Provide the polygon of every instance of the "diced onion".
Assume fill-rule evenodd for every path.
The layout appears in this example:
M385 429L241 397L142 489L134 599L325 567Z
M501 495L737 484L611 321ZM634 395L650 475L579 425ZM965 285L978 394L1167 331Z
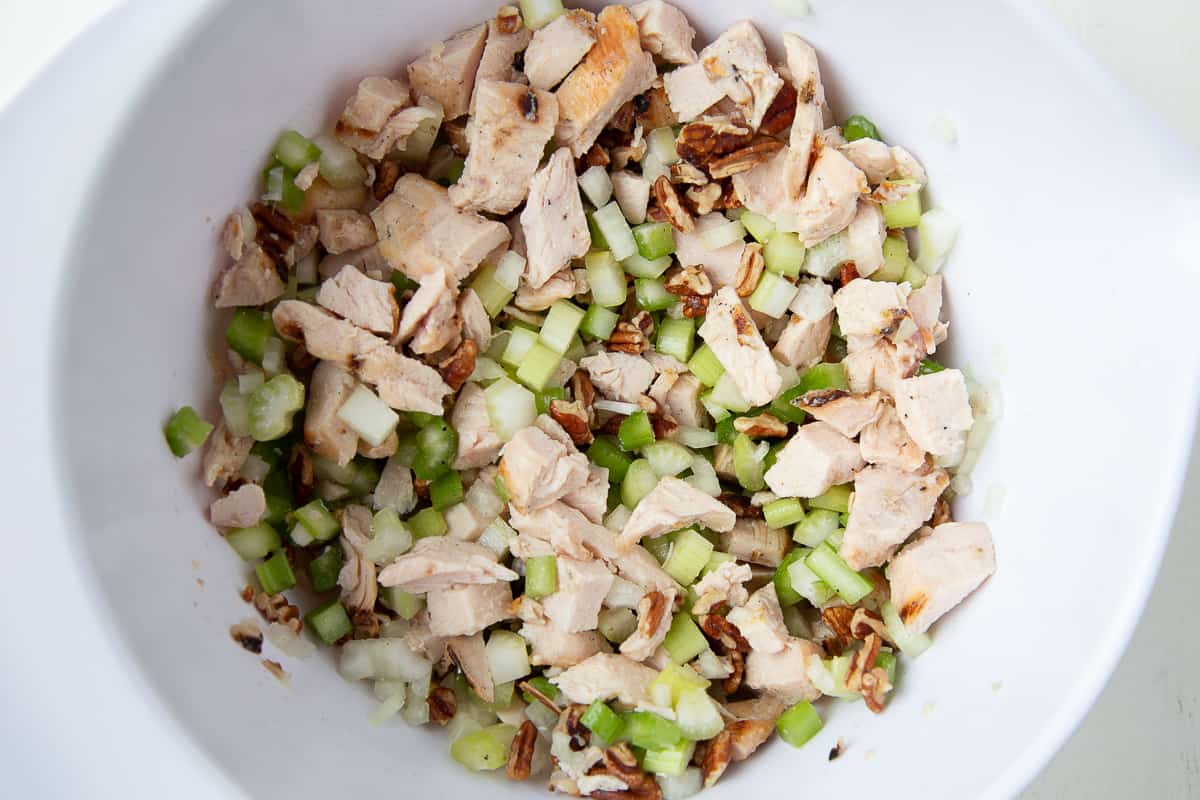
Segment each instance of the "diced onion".
M530 664L525 640L517 634L503 630L496 630L489 636L486 646L486 655L493 682L499 684L520 679L530 674Z
M631 515L631 510L623 505L618 505L605 517L604 522L605 527L614 532L620 532Z
M350 188L364 183L366 176L366 170L359 162L356 153L350 148L331 136L323 135L315 138L314 143L320 148L319 169L320 176L331 185L338 188Z
M403 681L428 680L432 667L431 662L416 653L401 639L385 639L353 640L343 645L339 662L339 671L346 680L360 680L368 678Z
M729 221L729 222L709 228L701 234L704 245L710 250L717 250L744 239L746 235L746 229L740 221Z
M526 260L522 255L510 250L503 254L497 262L493 277L495 281L509 291L513 293L517 290L521 276L525 270Z
M620 644L631 635L637 627L637 617L629 607L609 607L599 613L597 629L605 639L614 644Z
M401 163L410 168L422 166L428 161L444 117L443 105L435 99L424 94L419 99L418 106L432 112L432 116L426 117L419 122L416 128L407 138L404 147L399 153Z
M663 127L653 130L647 137L647 156L651 156L658 162L667 166L680 162L680 157L677 152L674 131L669 127Z
M608 412L628 416L638 411L640 407L634 403L630 403L599 398L594 401L593 406L596 410Z
M934 208L922 213L918 228L918 241L919 247L918 256L915 262L916 266L928 275L937 274L941 270L950 251L954 246L960 227L958 220L946 211Z
M561 0L520 0L520 8L524 24L532 30L539 30L564 12L564 7Z
M642 452L649 462L653 471L660 477L677 475L692 466L692 455L688 449L682 445L669 440L661 440L653 443L644 448Z
M270 472L271 466L263 459L252 452L243 464L239 472L239 477L247 481L254 483L262 483Z
M652 185L656 182L658 177L669 176L669 168L654 152L647 152L641 163L642 173L643 178Z
M267 640L284 655L301 659L306 658L316 651L316 646L310 641L299 635L290 627L282 623L274 622L267 625L264 633Z
M719 496L722 492L719 478L712 464L702 456L695 455L692 462L692 475L688 476L685 481L700 491L714 497Z
M407 693L405 684L399 682L398 687L391 695L385 699L371 712L369 720L372 725L379 725L398 714L405 704ZM388 686L398 685L393 682L387 682Z
M701 449L715 446L718 442L717 434L713 431L699 428L692 428L680 427L677 432L675 438L678 442L686 447L694 449Z
M399 415L364 385L359 385L337 412L337 416L352 430L373 447L378 447L394 432L399 421Z
M700 769L696 767L688 767L679 776L657 775L656 779L661 790L663 800L685 800L699 793L702 788L702 774ZM798 0L802 3L806 0Z
M412 547L413 536L407 525L400 520L396 509L387 507L375 514L371 525L372 537L362 548L362 556L378 565L389 564Z
M613 187L610 177L604 167L599 165L592 165L578 179L579 185L584 194L596 209L602 207L612 199Z
M702 676L710 680L719 680L728 677L732 674L732 668L721 660L711 648L701 653L697 658L695 662L699 672Z
M887 629L888 637L893 641L903 654L911 658L916 658L928 649L932 644L931 638L926 634L909 631L900 618L894 605L890 602L885 602L881 608L881 616Z
M609 608L615 608L636 609L646 592L644 588L637 584L616 575L604 601L604 605Z
M493 430L501 440L507 442L519 431L533 424L537 414L535 398L532 392L507 378L502 378L491 384L485 391L486 405L490 422Z
M497 518L485 529L476 542L494 552L501 558L508 553L510 541L518 535L504 520Z
M465 494L465 502L486 519L490 519L500 514L504 507L504 502L496 491L494 482L482 479L476 479Z
M832 236L807 250L803 264L803 270L814 276L827 279L832 277L842 265L851 259L847 233L843 231Z

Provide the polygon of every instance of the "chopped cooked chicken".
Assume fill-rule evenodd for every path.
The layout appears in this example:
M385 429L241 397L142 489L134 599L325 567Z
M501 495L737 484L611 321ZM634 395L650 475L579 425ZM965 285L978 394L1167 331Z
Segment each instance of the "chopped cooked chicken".
M434 635L444 637L473 635L491 625L511 617L512 594L510 584L506 582L487 584L458 585L428 591L427 606L429 611L430 629Z
M373 611L378 594L377 572L375 563L364 555L363 548L370 542L372 515L366 507L359 505L349 505L337 513L342 527L340 543L346 560L338 574L337 583L341 589L340 596L345 605L354 610Z
M522 536L534 541L540 541L549 547L549 551L541 549L531 555L544 555L559 554L582 560L592 557L593 549L589 545L594 529L601 527L591 522L579 511L561 502L556 502L527 513L521 511L515 507L510 510L510 523Z
M794 226L804 175L797 175L789 169L792 162L803 158L804 168L807 169L807 158L793 152L790 146L782 148L767 160L746 171L735 174L731 179L734 190L742 205L752 211L784 225L788 228Z
M202 474L205 485L210 487L223 485L237 476L246 460L254 443L254 439L250 437L236 437L228 429L222 420L209 436L202 460Z
M527 78L514 63L517 58L529 45L533 32L523 24L519 8L510 5L501 7L497 14L487 22L488 29L486 41L475 76L475 88L470 113L475 114L475 101L481 84L486 81L523 82Z
M358 435L345 424L338 415L341 406L358 385L357 381L336 363L322 360L315 367L307 394L307 408L304 424L304 441L318 455L340 465L349 464L356 454L358 445Z
M710 79L703 63L698 61L678 68L662 76L671 109L681 121L688 122L698 118L725 97L725 91L723 87Z
M692 64L698 58L693 46L693 41L696 33L681 10L661 0L645 0L629 8L638 25L640 42L643 49L657 56L664 62L676 64Z
M574 161L569 150L560 147L550 158L546 165L537 171L530 186L526 206L520 217L527 254L525 280L534 288L539 288L574 259L581 257L588 251L591 241L575 175Z
M258 244L249 247L239 260L222 270L218 277L214 293L214 307L221 308L263 305L276 299L284 293L286 285L274 260Z
M572 9L560 15L535 33L525 53L524 68L531 85L539 89L548 90L558 85L586 55L596 41L596 16L589 11L582 9Z
M355 92L347 102L335 128L336 135L344 144L374 160L382 159L395 147L401 147L421 123L436 115L431 109L421 106L413 106L408 82L382 77L369 77L360 82Z
M275 327L284 338L303 343L307 351L314 357L335 362L351 370L359 379L376 387L379 397L393 409L442 414L442 400L452 390L431 367L402 355L385 341L312 305L298 301L287 300L278 304L273 313Z
M816 321L807 319L795 314L790 315L771 352L779 361L803 371L822 360L828 346L832 330L833 316L830 312Z
M650 183L644 176L625 170L619 170L609 175L613 186L613 195L624 216L632 224L640 224L645 221L648 208L651 189Z
M777 366L751 316L732 287L724 286L710 300L704 323L699 327L699 333L729 374L746 402L752 406L770 403L780 391L782 380Z
M704 426L707 416L705 409L700 399L706 388L695 375L662 372L649 389L649 396L660 404L669 416L682 426L692 428L699 428Z
M622 655L601 653L593 656L550 679L570 702L587 705L596 700L606 701L614 699L631 707L649 701L649 685L657 675L657 671Z
M775 694L765 694L756 698L725 703L724 708L735 720L768 720L773 723L789 706Z
M524 201L546 145L552 137L558 117L557 102L553 94L516 83L485 81L476 87L474 116L468 129L469 151L461 177L449 190L449 198L456 207L496 214L507 214Z
M483 637L480 632L470 636L458 636L450 638L446 641L446 652L463 674L472 690L485 702L490 703L494 702L494 686Z
M350 209L322 209L315 212L320 242L328 253L337 254L368 247L376 243L377 235L373 224L368 216L356 210Z
M675 591L655 591L649 592L640 599L637 610L638 622L636 629L619 645L621 654L633 660L641 662L651 658L660 647L672 624Z
M534 511L554 503L568 493L584 487L589 477L589 462L585 456L575 451L568 438L567 443L554 439L539 428L531 426L520 431L502 447L499 470L513 507L522 512Z
M476 542L482 533L488 526L492 520L479 512L467 502L460 502L444 510L443 515L447 526L446 537L468 542Z
M564 632L547 622L540 610L540 604L525 597L520 600L520 613L523 623L517 632L531 644L530 663L536 666L541 665L562 668L571 667L598 653L607 652L607 645L602 636L595 630L575 633ZM527 613L530 606L537 606L539 610L535 613Z
M409 593L419 593L464 584L485 584L515 580L519 576L511 570L497 563L496 553L483 546L444 537L427 537L416 542L410 552L399 557L379 574L379 583L386 587L396 587Z
M797 105L811 105L823 109L827 109L827 100L820 73L816 51L811 45L799 36L791 32L782 34L784 44L788 70L797 95Z
M417 501L411 469L403 464L400 458L390 457L383 469L372 496L374 509L377 511L387 507L392 507L401 515L407 515L415 506Z
M749 21L744 20L732 26L701 51L699 58L709 80L737 105L743 116L752 129L757 130L783 82L768 61L765 46L759 33Z
M868 463L891 466L904 471L915 471L925 463L925 452L909 435L892 405L886 403L881 406L880 413L877 419L863 428L860 437L860 449L863 457Z
M697 598L692 608L692 613L698 616L706 613L723 604L732 609L744 604L750 596L743 585L752 578L751 567L731 561L726 561L702 577L693 587Z
M947 338L947 326L939 320L943 297L943 278L940 274L928 277L924 286L912 292L908 298L908 307L912 321L916 324L918 331L914 338L919 337L919 349L926 354L934 354L937 345Z
M797 223L798 232L806 247L815 245L846 228L857 213L859 196L867 192L868 188L865 176L843 155L831 147L823 147L819 152L808 176L806 190L799 204Z
M858 445L827 423L819 421L803 425L778 453L775 464L766 472L764 478L770 490L782 497L817 497L833 486L848 482L864 464Z
M496 435L491 426L483 390L478 384L470 383L464 385L451 413L451 425L458 435L457 453L452 467L457 470L481 467L493 463L503 444L502 440Z
M687 232L675 231L676 249L675 255L682 267L701 266L716 288L729 286L733 283L741 265L745 242L738 241L714 250L710 248L704 243L703 234L707 231L728 223L724 215L716 212L696 218L694 230Z
M323 282L315 297L318 304L360 327L382 336L391 336L396 333L399 320L399 306L395 300L395 286L387 281L378 281L367 277L354 266L345 266L333 277Z
M889 396L893 396L902 377L897 368L892 355L892 347L887 341L880 341L865 349L850 352L843 361L847 382L851 391L860 394L868 393L877 389Z
M782 649L774 653L752 650L746 659L744 681L747 686L777 696L788 705L804 700L815 700L822 694L813 685L805 673L810 660L822 658L820 648L812 642L791 636Z
M874 392L864 395L857 395L838 389L825 389L806 393L796 400L795 405L816 419L829 425L844 436L851 438L858 436L862 429L879 418L883 406L881 394Z
M995 559L992 538L988 526L982 523L962 523L950 522L938 526L905 547L891 560L886 571L891 588L891 600L906 628L917 633L926 631L932 623L961 602L995 571Z
M739 518L731 530L720 535L718 549L734 556L740 560L768 567L778 567L782 561L790 542L790 535L787 530L771 528L761 519Z
M656 375L653 366L641 356L618 352L602 351L594 355L583 358L580 362L580 366L587 371L591 381L597 390L607 398L623 402L636 403L639 397L648 390Z
M681 529L699 521L706 528L719 532L732 530L737 518L730 508L719 501L678 478L667 476L660 479L656 486L640 501L618 536L618 546L623 549L637 543L642 539Z
M855 490L840 554L854 570L883 564L907 538L932 516L936 502L950 481L945 470L936 469L925 474L907 473L890 466L872 465L859 472L854 481Z
M215 526L234 528L248 527L257 524L266 511L266 501L264 492L261 486L251 483L247 483L212 502L210 506L210 520Z
M649 89L657 76L652 56L640 48L638 26L626 6L606 6L597 17L597 39L582 61L563 81L556 93L559 103L559 122L555 140L561 145L568 146L575 157L582 157L589 150L603 128L621 105Z
M466 288L460 293L457 308L458 314L462 321L463 337L475 342L478 354L486 352L491 342L492 335L490 318L477 293L472 288Z
M909 316L908 304L909 284L899 284L883 281L873 281L860 278L851 281L836 292L834 298L840 326L844 337L860 336L871 337L889 336L896 331L901 321Z
M476 74L483 54L488 30L488 26L482 24L459 33L445 41L434 45L430 52L410 64L407 70L409 79L416 94L430 96L442 105L445 120L453 120L467 113L474 86Z
M874 273L884 265L883 244L886 237L886 230L882 212L877 204L867 198L859 198L858 208L847 229L847 239L850 259L854 262L856 271L861 277L866 277Z
M895 391L896 411L905 428L916 444L936 457L953 455L963 447L967 431L974 425L964 377L958 369L946 369L939 372L898 381Z
M864 137L841 146L837 148L857 167L862 171L871 185L877 185L894 173L896 167L895 160L889 147L881 141L868 137Z
M392 193L371 214L379 239L379 250L390 265L416 280L444 268L456 282L465 279L491 253L510 241L509 229L502 223L487 219L473 212L458 209L451 203L446 188L410 172L398 180Z
M542 599L544 613L554 627L564 632L574 633L597 629L599 611L615 577L603 563L596 560L581 561L560 555L557 560L558 589Z
M454 324L457 313L457 299L453 280L444 270L438 270L421 277L419 288L405 306L393 339L397 344L411 340L410 347L414 353L423 354L436 352L447 346L455 346L462 323Z
M532 312L543 311L549 308L558 300L571 298L579 294L586 293L588 287L580 285L576 269L564 268L550 277L539 288L533 288L528 281L522 280L514 297L513 304L523 310Z
M590 463L587 481L583 486L565 494L562 498L562 502L569 506L578 510L593 523L599 524L607 510L610 485L608 469Z
M780 652L788 643L789 636L787 628L784 623L783 614L773 581L768 583L753 593L746 604L731 609L726 617L729 622L735 625L750 646L752 652L771 654Z

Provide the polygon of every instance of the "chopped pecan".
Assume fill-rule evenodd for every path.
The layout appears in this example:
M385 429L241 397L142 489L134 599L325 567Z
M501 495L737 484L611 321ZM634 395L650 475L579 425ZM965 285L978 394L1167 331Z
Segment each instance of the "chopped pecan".
M312 460L306 448L299 444L295 444L289 454L288 469L291 491L295 502L299 505L307 503L312 497L315 484L315 478Z
M509 35L514 34L521 29L523 23L520 11L516 6L506 5L501 7L497 13L495 20L495 28L498 34Z
M857 271L856 266L853 262L848 262L841 265L839 269L839 285L843 287L860 276Z
M732 669L731 674L722 680L722 688L726 695L730 696L734 694L740 689L744 675L745 661L745 657L743 653L735 650L728 653L726 655L730 662Z
M613 115L609 121L606 127L612 129L624 132L630 132L634 129L635 121L635 110L633 101L632 100L622 105Z
M861 690L863 677L873 668L881 646L881 638L873 632L866 637L862 646L852 654L850 664L845 680L845 684L848 689L855 691Z
M760 133L774 136L789 130L793 122L797 106L798 95L795 89L789 82L785 82L766 111L759 129Z
M353 629L352 636L354 640L379 638L381 629L381 621L371 608L350 608L350 615Z
M551 399L549 406L549 412L552 418L559 423L577 446L591 443L595 439L590 429L588 411L577 401L569 401L558 399Z
M250 603L253 602L255 595L255 591L253 587L249 585L245 585L240 593L240 596L244 602Z
M733 210L741 207L742 203L740 198L737 193L732 180L727 178L721 182L722 190L722 194L719 208L725 210Z
M628 789L621 791L598 790L592 792L590 796L599 800L662 800L662 790L652 776L642 770L635 755L629 745L623 742L611 746L605 750L602 763L597 765L588 771L588 775L610 775L625 783Z
M953 521L951 509L949 502L948 502L944 496L938 498L935 504L933 513L928 525L931 527L936 527L942 524Z
M375 177L371 187L374 198L381 202L391 194L402 172L399 162L385 159L376 166Z
M286 686L289 682L289 677L287 673L279 662L268 659L263 659L261 663L266 670L278 681Z
M607 343L607 349L634 355L639 355L649 348L648 340L641 330L631 322L619 322Z
M573 704L566 708L560 716L557 729L563 731L570 737L569 746L572 751L577 752L584 750L590 742L591 730L582 724L581 718L587 709L585 705Z
M455 154L465 158L469 153L470 148L466 128L465 121L448 121L443 123L442 130L447 140Z
M437 368L443 379L455 392L462 387L475 368L478 352L478 346L474 340L469 338L463 340L450 356L438 363Z
M715 210L723 195L722 185L715 183L710 183L703 186L691 186L685 192L685 197L690 204L692 209L697 216L703 216Z
M846 748L844 741L840 736L832 749L829 751L828 758L829 762L835 760L843 754Z
M875 713L880 713L884 708L887 693L893 688L886 671L880 667L874 667L861 677L861 688L865 702L869 710Z
M630 323L642 332L643 336L649 339L652 335L654 331L654 321L650 314L644 310L640 310L630 319Z
M294 245L302 236L302 226L274 207L265 203L258 202L251 204L249 211L257 226L256 241L275 263L281 278L287 281L287 267L296 262Z
M733 151L750 143L753 138L753 132L746 126L727 118L701 118L682 127L676 141L676 148L679 156L702 168L714 159Z
M874 633L886 640L887 638L886 628L880 616L874 612L864 608L856 608L849 624L849 631L852 636L863 641L869 634Z
M698 265L688 267L678 267L671 270L664 276L664 287L668 292L680 296L694 295L707 297L713 295L713 286L707 274Z
M732 753L734 761L743 761L751 755L768 739L775 729L774 719L744 719L730 722L726 729L732 736Z
M719 614L709 613L700 617L699 621L701 629L708 638L719 644L718 654L722 655L737 652L744 653L750 650L749 645L736 626L725 617Z
M594 407L595 397L595 389L586 370L577 369L570 381L572 398L585 411L589 428L595 427L596 419Z
M646 217L647 222L666 222L667 218L665 212L658 205L651 203L648 207Z
M709 741L700 764L703 785L707 788L713 786L723 774L733 759L733 735L727 727Z
M734 420L734 429L751 437L762 437L773 438L786 437L788 433L788 425L770 413L764 413L754 416L739 417Z
M292 372L301 374L308 373L315 367L318 360L307 351L303 344L298 344L287 352L286 357L288 365Z
M688 184L701 186L709 183L709 177L705 172L689 162L682 160L670 166L669 171L670 182L677 184Z
M673 438L678 430L678 424L673 420L658 413L653 413L650 418L651 424L656 440L660 440Z
M679 119L672 109L661 78L658 78L654 83L644 94L634 98L636 121L643 125L646 130L651 130L675 125Z
M722 492L717 499L732 510L738 518L760 518L762 514L761 508L750 503L749 499L742 494L730 492Z
M457 703L455 695L452 689L442 686L436 686L431 689L427 699L430 721L440 726L444 726L452 720L457 711Z
M607 435L618 436L620 425L627 416L619 414L614 414L605 419L599 428L599 431Z
M261 653L263 640L263 634L257 623L252 619L248 618L230 627L229 631L232 639L249 652L256 654Z
M758 284L764 269L763 246L759 243L753 242L746 245L743 250L738 270L733 281L738 297L747 297L751 295Z
M667 219L675 229L681 232L691 232L694 228L694 220L691 214L682 204L675 188L666 175L659 175L653 186L653 193L658 206L665 214Z
M419 500L429 500L429 484L426 480L414 477L413 481L414 491L415 494Z
M530 720L526 719L521 724L511 744L509 758L506 768L507 777L513 780L522 781L530 777L532 770L532 758L538 734L537 728Z
M303 629L303 623L298 608L288 602L287 598L281 593L269 595L263 592L255 592L253 600L254 606L268 623L279 623L285 625L297 634Z
M685 318L698 318L706 315L709 298L700 296L685 296L681 298L683 314Z
M585 163L588 167L595 166L607 167L610 163L610 158L608 153L603 146L598 143L594 143L585 156Z
M733 151L709 162L707 166L710 175L715 179L721 179L745 172L768 161L785 146L782 141L774 139L759 139L746 146Z
M834 606L822 609L821 614L825 623L833 633L833 637L825 639L821 642L826 651L835 656L841 654L850 644L853 638L851 632L851 624L854 614L854 608L846 606Z
M625 168L631 163L640 163L645 156L647 147L644 140L636 144L616 146L612 148L610 152L611 166L613 170L620 170Z

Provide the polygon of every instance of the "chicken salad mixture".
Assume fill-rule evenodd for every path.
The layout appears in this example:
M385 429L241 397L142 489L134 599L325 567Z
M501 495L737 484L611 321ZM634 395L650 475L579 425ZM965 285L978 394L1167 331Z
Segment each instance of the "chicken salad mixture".
M991 534L984 523L953 521L948 500L963 491L991 424L985 395L965 374L934 359L947 336L941 270L957 229L948 213L922 208L923 166L859 115L834 124L814 49L797 34L782 34L783 63L772 64L756 26L741 21L701 48L684 13L662 0L588 11L532 0L435 44L398 75L363 78L328 135L281 134L263 172L263 196L229 216L222 234L229 260L216 279L211 302L226 319L217 423L184 406L164 429L176 457L202 447L202 480L219 491L209 519L255 574L243 595L267 622L267 638L289 656L334 646L344 678L371 681L378 702L370 718L446 726L452 758L470 770L495 770L575 796L683 798L713 784L773 736L800 748L821 730L823 697L858 702L880 714L897 684L898 659L923 653L931 627L995 571ZM263 635L246 619L230 635L257 654Z

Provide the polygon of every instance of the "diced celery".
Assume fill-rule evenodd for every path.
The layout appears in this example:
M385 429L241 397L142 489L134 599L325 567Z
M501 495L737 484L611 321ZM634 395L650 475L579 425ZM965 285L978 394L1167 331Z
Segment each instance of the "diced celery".
M736 219L722 224L715 225L705 230L701 235L702 242L708 250L718 250L745 239L746 231L742 223Z
M596 207L601 207L608 203L612 197L613 191L613 186L608 174L604 167L599 165L592 165L579 176L578 181L581 190L591 204Z
M769 218L744 208L740 220L747 231L757 242L767 245L776 232L776 226ZM801 249L799 259L796 264L797 275L803 258L803 249ZM777 268L772 271L784 272ZM766 252L764 248L764 258L766 258ZM767 269L771 268L768 261Z
M612 334L619 320L619 314L597 303L592 303L588 308L580 327L580 332L595 340L606 341Z
M888 637L900 650L903 654L911 658L916 658L928 649L932 644L932 640L927 634L910 631L901 620L897 610L890 601L884 603L881 609L881 616L884 622L888 633Z
M337 417L371 446L378 447L391 435L395 432L400 416L366 386L359 384L337 411Z
M647 311L657 311L666 309L674 305L678 299L666 290L662 280L653 278L637 278L635 282L635 292L638 306Z
M495 684L510 683L524 678L530 674L530 666L526 641L516 633L498 628L489 634L486 649L489 671Z
M835 590L842 599L851 604L856 603L872 591L874 587L872 583L850 567L846 563L827 542L821 544L808 555L804 562L817 576Z
M831 488L822 495L808 500L809 508L824 509L841 514L848 511L850 497L853 491L853 484L842 484Z
M818 714L809 701L801 701L786 711L776 722L776 727L781 739L794 747L801 747L814 737L821 729L823 724Z
M555 399L565 399L565 388L556 386L546 387L541 391L535 393L535 404L538 414L544 414L549 413L550 402Z
M345 609L338 600L334 599L305 615L305 621L317 634L325 644L331 645L353 632L353 626Z
M557 301L552 305L547 313L539 335L542 343L557 354L562 355L568 348L586 313L569 300L562 299Z
M693 349L696 324L694 319L663 319L658 328L655 348L658 352L673 356L680 361L685 363L691 358Z
M724 727L724 721L717 705L703 688L684 690L675 706L677 724L687 739L694 741L701 741L709 739L721 732Z
M877 654L874 666L884 669L888 676L889 681L894 686L896 681L897 661L896 655L891 652L881 651Z
M340 531L341 527L338 521L325 505L323 500L318 498L301 507L295 511L296 519L309 533L313 538L322 541L326 541L333 538Z
M283 551L278 551L271 557L256 566L255 571L263 591L267 594L276 594L294 586L295 582L295 577L288 561L287 554Z
M357 155L354 150L330 136L322 136L314 138L314 143L320 148L319 169L320 177L333 186L344 189L363 185L367 177L366 169L359 163Z
M642 540L642 545L661 563L666 561L670 554L671 549L679 532L674 531L647 538Z
M765 269L771 272L794 278L799 277L805 258L806 249L796 234L787 232L777 231L772 233L766 241L763 252ZM748 215L744 215L743 222L749 227L745 220Z
M538 332L523 326L515 326L511 330L507 347L501 357L501 363L512 369L517 369L523 362L531 350L538 341Z
M457 762L471 771L495 770L505 766L508 760L512 740L516 733L516 727L508 724L499 724L463 734L453 741L450 748L451 757ZM532 0L522 0L522 6L528 4Z
M935 208L922 213L918 226L918 254L915 265L926 275L938 274L956 240L960 225L957 219L943 209Z
M420 539L444 535L448 529L444 516L439 510L430 507L421 510L412 515L407 521L415 539Z
M788 307L798 292L798 287L783 277L773 272L764 272L757 286L748 299L748 303L753 310L758 311L776 319L781 317L788 311Z
M588 708L580 718L580 723L607 742L613 742L621 730L623 724L620 716L601 700L595 700Z
M632 463L632 459L622 451L610 438L598 437L589 447L587 451L588 458L598 466L608 470L608 476L611 483L622 483Z
M793 532L793 538L797 543L810 547L816 547L828 538L838 527L838 516L836 512L820 509L812 509L796 525Z
M627 294L627 277L621 266L608 250L594 250L586 255L584 261L590 289L595 304L609 308L619 306L625 302Z
M622 267L626 273L636 278L658 278L670 267L673 262L670 256L663 256L653 260L649 260L636 253L623 260Z
M896 282L901 281L910 262L907 240L902 236L890 235L885 238L882 246L884 261L884 265L870 275L870 280Z
M431 504L436 510L443 511L462 501L464 493L461 477L457 472L448 471L429 483L429 493Z
M469 286L477 295L490 317L496 317L512 299L513 291L507 288L497 280L495 265L489 265L480 269Z
M564 7L561 0L520 0L520 9L524 24L531 30L537 30L548 24L564 12Z
M432 481L448 471L457 451L457 433L444 419L436 418L431 423L422 427L416 434L417 451L412 464L413 473L417 478L428 481Z
M659 775L673 777L682 775L688 767L695 750L695 741L683 740L670 747L661 749L647 749L642 759L641 765L645 771Z
M655 439L652 424L647 413L639 410L625 418L620 424L618 438L622 449L628 452L639 450L653 443Z
M525 560L525 594L534 599L551 594L557 590L557 564L555 555L532 557Z
M649 749L663 749L671 747L683 740L683 734L675 723L649 711L633 711L623 715L623 734L634 746Z
M919 267L914 263L910 263L904 272L903 280L911 285L913 289L923 288L929 276Z
M637 619L633 611L627 608L605 608L599 613L597 629L606 640L615 644L620 644L633 633L637 626Z
M813 552L806 548L795 548L792 552L798 554L787 566L787 573L788 583L791 593L804 599L816 607L820 607L830 600L834 594L834 590L810 569L805 560Z
M709 346L705 344L698 348L687 364L689 369L705 386L714 387L724 373L725 369Z
M560 365L563 357L541 341L537 341L527 352L523 358L515 374L518 379L532 390L537 391L543 390Z
M622 261L637 252L637 244L629 225L616 202L612 201L594 212L592 216L607 245L612 254L618 261Z
M225 339L228 346L241 357L256 364L261 364L267 341L274 337L275 330L271 315L267 313L248 308L238 308L234 313L225 332Z
M764 460L769 447L764 443L756 444L750 437L743 433L739 433L733 443L733 461L735 474L738 481L745 490L752 492L761 491L766 488L764 477L765 469Z
M873 122L864 116L860 115L851 115L846 121L843 126L843 135L847 142L851 142L859 139L866 138L881 140L877 129Z
M644 258L651 261L667 256L675 252L676 246L673 227L667 222L648 222L631 229L640 255Z
M885 226L889 229L899 229L916 227L920 221L921 213L920 191L912 191L901 199L894 202L882 204L882 210ZM917 182L913 180L899 180L891 183L902 185L911 185Z
M762 505L764 519L769 527L780 528L791 526L805 518L804 504L798 499L794 498L781 498Z
M319 593L329 591L336 587L337 579L344 562L344 555L340 545L334 543L329 545L316 557L310 561L307 568L311 584L314 590Z
M631 510L635 508L642 498L647 494L657 485L659 478L646 459L638 459L631 462L621 483L621 500L623 505Z
M408 137L403 147L398 153L400 163L410 169L418 169L428 162L444 118L444 108L439 101L427 95L422 95L417 105L433 114L422 119Z
M807 249L804 260L803 269L809 274L826 279L832 278L838 271L841 265L851 260L847 233L842 231Z
M689 529L679 532L675 538L668 557L663 563L663 570L683 586L690 585L705 566L714 548L713 544L694 530Z
M322 151L311 141L296 131L289 130L282 133L276 141L273 153L274 158L281 164L291 170L298 171L308 164L319 159Z
M242 559L249 561L263 558L273 551L281 547L280 537L273 527L262 521L252 526L232 529L225 536L226 540Z
M520 430L532 424L537 415L534 394L524 387L506 378L500 378L484 390L489 419L493 430L502 441L507 441Z
M661 477L677 475L692 466L693 455L687 448L671 440L654 441L642 449L642 454L649 462L655 473Z
M177 457L183 457L202 445L212 431L214 426L199 416L191 406L182 406L164 426L163 433L172 454Z
M268 441L276 439L291 431L294 414L304 407L305 390L303 385L290 375L282 374L272 378L249 395L247 408L251 434L257 441Z
M835 388L845 390L849 388L843 364L839 363L820 363L811 367L802 374L797 385L802 388L801 394L820 389Z
M663 642L663 646L674 664L686 663L700 654L709 646L707 640L696 624L686 612L679 612L674 615L671 626Z
M731 418L731 412L715 400L712 391L700 395L700 402L711 417L718 423Z
M792 564L803 559L808 551L802 548L792 548L784 556L773 577L773 582L779 602L785 608L796 604L804 597L793 589L792 581L788 570Z

